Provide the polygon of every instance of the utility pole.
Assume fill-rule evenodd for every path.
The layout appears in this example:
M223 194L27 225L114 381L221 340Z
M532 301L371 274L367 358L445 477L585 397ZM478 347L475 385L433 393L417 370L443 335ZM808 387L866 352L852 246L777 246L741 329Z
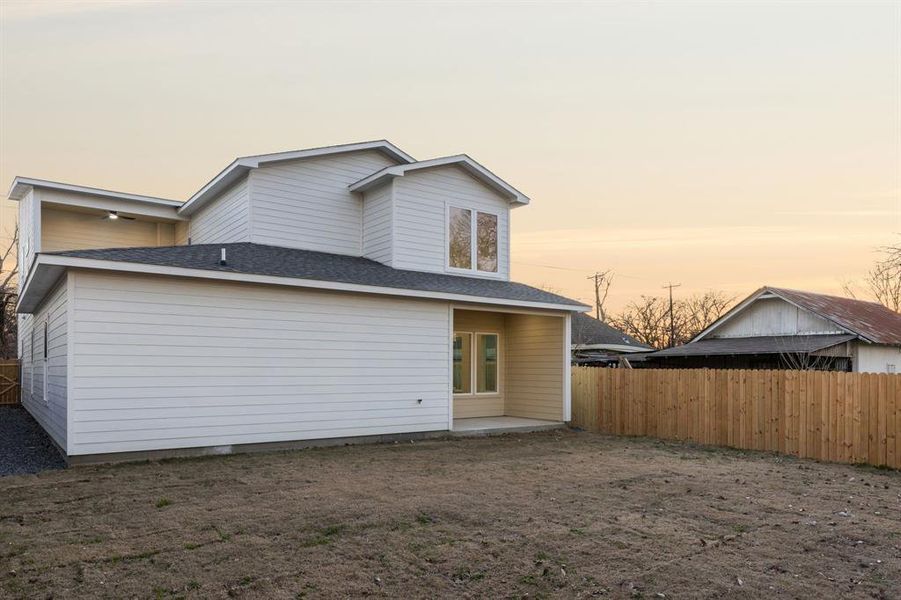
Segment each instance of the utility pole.
M601 272L597 272L587 277L587 279L594 279L596 314L596 319L603 321L606 319L602 317L602 305L604 300L606 299L609 288L612 282L612 278L608 277L612 271L609 270ZM603 300L601 297L601 288L604 287Z
M673 299L673 288L682 286L679 284L674 284L670 282L662 287L669 290L669 306L670 328L670 332L669 347L673 347L675 344L675 327L674 322Z

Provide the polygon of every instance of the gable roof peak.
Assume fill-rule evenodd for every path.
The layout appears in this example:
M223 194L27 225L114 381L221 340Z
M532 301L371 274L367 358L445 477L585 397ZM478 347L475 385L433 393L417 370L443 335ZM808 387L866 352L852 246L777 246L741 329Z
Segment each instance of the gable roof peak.
M269 163L368 150L376 150L388 155L399 163L410 163L415 162L414 158L386 139L349 143L296 150L239 157L234 160L183 204L179 211L190 216L206 203L238 180L251 170Z
M901 346L901 314L875 302L800 290L771 286L764 286L750 295L706 329L696 336L692 341L701 340L725 322L761 298L776 297L800 309L813 314L834 324L840 329L848 332L867 342L881 344Z
M355 192L364 192L380 185L386 181L398 177L402 177L409 173L425 169L455 166L462 168L475 178L505 197L511 202L522 205L530 203L528 197L466 154L458 154L434 158L384 168L348 186L349 190Z

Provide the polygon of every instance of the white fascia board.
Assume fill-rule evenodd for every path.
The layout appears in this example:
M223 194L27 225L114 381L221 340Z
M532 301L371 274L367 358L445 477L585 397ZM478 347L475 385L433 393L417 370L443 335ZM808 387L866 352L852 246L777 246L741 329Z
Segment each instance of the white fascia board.
M338 291L401 297L432 299L475 304L510 306L580 312L587 308L583 305L566 305L485 297L450 293L366 285L328 281L208 270L92 259L54 255L38 255L34 261L26 283L22 290L17 308L18 312L30 312L42 299L47 275L58 279L61 269L72 268L205 279L236 282Z
M379 150L402 162L412 163L416 160L386 140L373 141L331 146L301 150L249 156L237 158L184 203L179 212L189 215L199 209L208 200L229 186L249 171L269 163L330 155L335 154L367 150Z
M363 192L381 184L385 178L403 177L406 173L424 169L455 165L463 168L478 179L518 204L529 204L529 198L466 154L457 155L426 160L404 165L388 167L370 175L348 186L349 190L353 192Z
M102 197L117 200L124 200L148 204L167 206L176 208L182 206L182 202L175 200L152 197L127 193L112 191L103 189L51 181L17 176L14 179L8 194L10 200L19 200L27 194L29 188L44 188Z
M243 159L236 159L206 184L178 209L179 214L189 216L201 208L205 202L213 197L243 176L255 166Z
M259 164L303 158L307 158L334 154L373 149L380 150L400 161L406 163L416 163L414 158L387 140L376 140L372 141L362 142L291 151L280 152L249 156L242 159L255 161Z

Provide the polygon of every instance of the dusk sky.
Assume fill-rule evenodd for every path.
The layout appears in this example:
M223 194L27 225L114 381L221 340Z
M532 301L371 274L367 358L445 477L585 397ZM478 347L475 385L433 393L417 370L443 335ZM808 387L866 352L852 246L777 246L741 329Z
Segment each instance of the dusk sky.
M432 3L124 2L17 3L5 0L0 6L0 176L5 193L14 176L20 175L184 200L237 156L385 138L420 159L466 152L531 197L532 205L513 211L512 278L589 302L592 291L587 275L611 268L617 273L610 300L613 309L642 294L658 295L667 281L681 283L677 295L718 288L742 296L765 284L837 293L844 281L860 279L876 257L875 248L901 238L901 2ZM6 200L2 226L9 230L14 213Z

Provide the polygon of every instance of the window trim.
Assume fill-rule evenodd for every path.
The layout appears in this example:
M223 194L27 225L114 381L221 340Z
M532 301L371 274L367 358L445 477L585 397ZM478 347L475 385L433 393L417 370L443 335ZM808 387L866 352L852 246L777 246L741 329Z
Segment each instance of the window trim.
M473 209L454 205L447 203L445 209L445 269L451 272L468 273L473 272L475 268L474 242L473 237L476 233L474 230L475 217L478 212ZM455 267L450 264L450 245L451 241L450 222L450 212L454 209L470 212L470 268Z
M460 330L454 330L451 342L451 352L453 352L453 339L462 334L470 334L470 364L471 368L470 379L470 392L455 392L453 389L453 380L451 380L451 391L453 396L463 398L479 396L477 397L499 396L503 394L502 387L503 380L501 367L502 359L502 332L496 331ZM479 335L492 335L497 337L497 373L496 390L488 392L477 392L477 340Z
M497 269L493 271L478 270L478 243L477 239L478 215L483 214L492 215L496 218L498 231L501 224L501 213L488 210L483 210L447 202L445 206L445 242L444 246L445 262L445 268L447 272L471 275L480 275L492 277L501 277L501 257L500 238L498 234L497 247ZM470 212L470 259L471 269L450 266L450 215L451 209L465 210Z
M473 353L475 350L475 333L470 331L458 331L454 330L451 347L452 357L452 367L454 363L453 356L453 346L454 340L458 337L462 338L463 334L468 334L470 337L470 350L469 355L470 361L470 392L458 392L453 389L453 371L451 384L452 394L456 396L469 396L473 394L475 379L475 374L473 368L474 364Z
M501 394L501 336L500 332L477 332L473 332L473 340L474 348L472 358L473 362L472 377L473 377L472 394L476 396L489 396ZM497 339L497 344L496 348L497 352L496 367L496 390L487 392L477 392L477 371L478 367L477 356L478 347L477 346L477 340L480 335L485 336L494 335Z

